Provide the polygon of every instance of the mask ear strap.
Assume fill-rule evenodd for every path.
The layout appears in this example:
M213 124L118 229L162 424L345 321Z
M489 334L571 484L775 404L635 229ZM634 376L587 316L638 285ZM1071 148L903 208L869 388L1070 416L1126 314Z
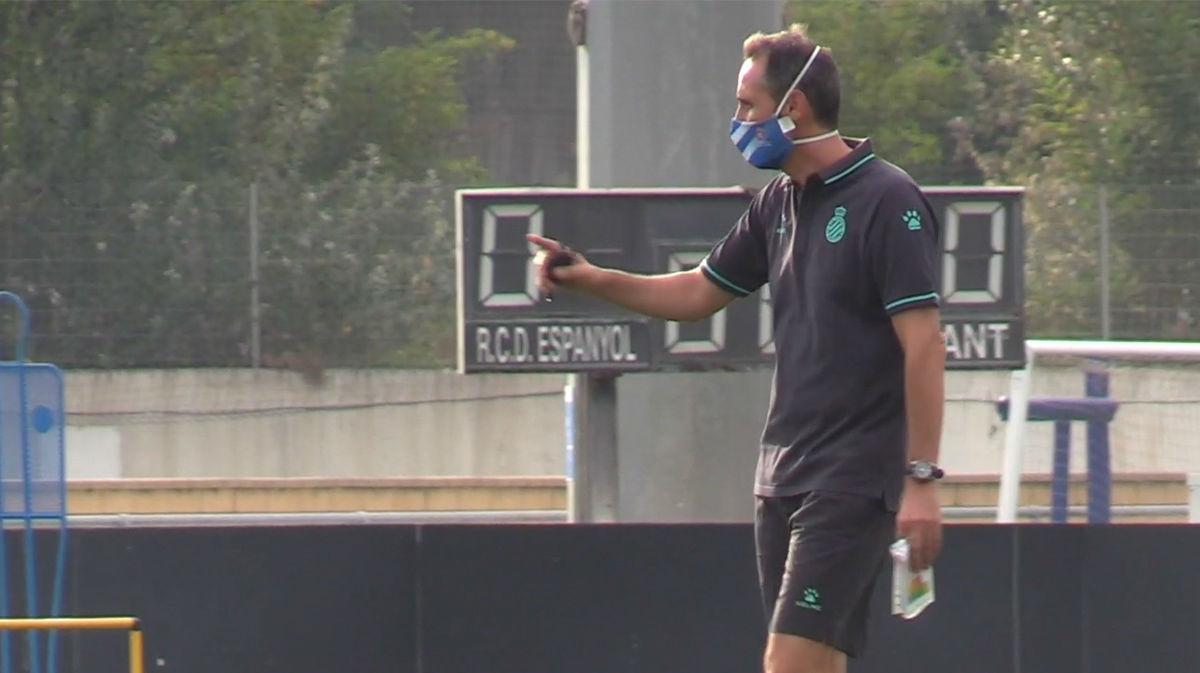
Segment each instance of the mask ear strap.
M809 137L796 139L792 141L793 145L800 145L812 143L834 137L839 136L839 131L836 129L825 133Z
M814 46L813 51L808 59L781 99L773 116L779 117L783 107L791 93L796 90L798 85L811 66L818 54L821 50L821 46Z

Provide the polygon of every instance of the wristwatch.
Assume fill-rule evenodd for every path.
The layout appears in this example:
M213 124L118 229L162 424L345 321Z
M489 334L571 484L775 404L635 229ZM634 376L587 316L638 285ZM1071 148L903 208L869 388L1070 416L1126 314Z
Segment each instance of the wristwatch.
M939 466L932 462L916 460L909 463L906 474L918 482L924 483L938 480L944 477L945 473Z

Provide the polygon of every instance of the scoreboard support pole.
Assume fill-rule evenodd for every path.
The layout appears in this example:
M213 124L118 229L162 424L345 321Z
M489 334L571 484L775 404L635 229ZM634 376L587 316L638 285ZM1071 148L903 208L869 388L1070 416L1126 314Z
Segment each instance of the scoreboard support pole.
M618 466L616 374L575 373L568 375L567 387L571 389L567 394L570 404L567 456L568 504L568 521L584 523L616 522L618 517ZM587 45L587 0L576 0L570 7L568 29L569 35L576 48L577 78L577 173L576 188L584 189L590 188L590 82L589 49Z
M567 385L570 389L566 396L570 400L567 467L568 489L568 520L579 523L612 523L618 520L618 464L616 375L577 373L568 375Z

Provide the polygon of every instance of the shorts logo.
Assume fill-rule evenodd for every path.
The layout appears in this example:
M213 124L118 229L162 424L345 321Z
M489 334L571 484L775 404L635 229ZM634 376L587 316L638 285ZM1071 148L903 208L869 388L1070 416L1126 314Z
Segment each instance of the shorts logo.
M845 217L848 211L844 206L839 206L834 209L834 216L828 221L825 232L826 238L829 243L836 243L843 239L846 228L846 222Z
M920 230L922 225L920 214L915 210L909 210L903 215L902 219L909 230L914 231Z
M819 612L822 611L820 594L816 588L812 587L806 587L803 592L800 600L796 600L796 605L802 608L812 610Z

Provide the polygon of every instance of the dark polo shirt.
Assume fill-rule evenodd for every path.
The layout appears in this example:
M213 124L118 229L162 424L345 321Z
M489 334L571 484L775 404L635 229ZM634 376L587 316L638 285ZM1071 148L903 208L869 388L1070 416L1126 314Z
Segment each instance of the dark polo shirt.
M776 362L770 410L762 436L755 494L769 497L793 495L814 490L831 490L883 498L893 510L899 502L907 456L903 353L889 318L900 311L938 305L938 222L917 184L901 169L875 157L869 141L847 141L853 152L800 187L782 173L761 190L733 229L712 250L701 266L705 276L724 290L743 297L768 283L773 310Z

